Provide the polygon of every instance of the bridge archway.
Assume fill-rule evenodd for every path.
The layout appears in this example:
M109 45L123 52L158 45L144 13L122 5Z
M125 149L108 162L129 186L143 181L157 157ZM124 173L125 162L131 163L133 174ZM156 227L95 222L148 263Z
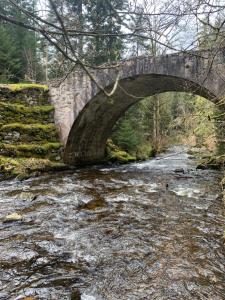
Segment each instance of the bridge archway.
M113 126L126 110L139 101L149 96L166 92L186 92L201 96L213 102L217 102L217 98L215 94L205 87L193 81L178 77L169 75L151 74L147 74L130 77L120 80L118 88L112 98L106 97L103 92L100 92L89 101L81 111L72 126L68 138L65 151L64 160L67 163L72 165L93 164L103 162L105 158L105 152L106 142L112 131ZM108 86L106 89L110 90L113 86Z

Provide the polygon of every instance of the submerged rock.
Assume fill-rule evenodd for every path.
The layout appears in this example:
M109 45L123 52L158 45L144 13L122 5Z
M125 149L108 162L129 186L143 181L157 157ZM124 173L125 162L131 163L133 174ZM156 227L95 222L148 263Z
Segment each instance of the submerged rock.
M79 290L77 289L73 289L71 293L71 298L69 299L74 300L81 300L81 294Z
M183 168L178 168L173 171L176 173L183 173L184 175L185 171Z
M28 296L21 299L22 300L37 300L39 299L33 296Z
M22 221L23 219L22 215L21 215L17 213L13 213L9 215L8 215L4 218L3 223L7 223L11 222Z
M92 200L87 203L83 204L80 205L79 208L82 209L94 210L99 208L106 207L107 205L107 203L104 198L98 197L100 198L94 199Z
M39 195L36 195L30 192L21 192L19 196L19 199L22 200L26 200L31 201L35 200L38 196Z

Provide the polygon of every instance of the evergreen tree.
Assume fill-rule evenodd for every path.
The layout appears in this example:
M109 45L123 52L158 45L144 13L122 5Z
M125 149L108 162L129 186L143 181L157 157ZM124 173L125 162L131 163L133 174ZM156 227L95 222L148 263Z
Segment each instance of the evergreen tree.
M9 23L2 22L0 23L5 29L0 31L0 39L3 40L4 39L4 35L7 31L7 39L10 40L13 45L10 49L6 50L9 52L13 52L14 56L14 60L19 63L16 63L14 68L9 69L11 81L19 81L24 80L35 81L37 78L37 71L38 67L37 58L37 41L36 34L32 32L25 28L9 24ZM34 22L30 19L13 5L6 1L0 0L0 11L9 17L13 18L20 22L26 21L27 24ZM17 4L29 11L33 12L35 9L37 0L17 0ZM0 61L2 58L2 63L6 59L6 55L5 57L0 57ZM10 65L10 61L5 62L5 66ZM9 43L9 41L6 42ZM10 55L7 56L10 57Z
M90 30L96 33L103 33L107 35L103 37L98 36L91 38L88 42L88 50L89 58L90 62L97 64L101 64L106 62L115 61L121 58L124 45L123 44L123 40L118 36L121 32L122 22L115 11L119 10L123 10L127 5L127 1L115 0L110 1L102 0L93 0L91 1L87 1L87 23Z
M136 151L138 145L140 141L140 137L138 133L133 129L133 125L130 119L131 118L124 118L119 125L119 130L113 135L113 139L116 144L124 150L131 153Z
M20 71L21 66L21 62L17 54L18 54L18 50L16 46L13 38L6 26L2 25L0 25L0 81L2 82L15 81Z

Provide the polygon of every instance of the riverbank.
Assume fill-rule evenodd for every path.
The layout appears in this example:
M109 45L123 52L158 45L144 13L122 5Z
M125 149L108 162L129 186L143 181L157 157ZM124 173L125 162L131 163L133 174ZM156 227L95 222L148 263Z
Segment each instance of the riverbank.
M0 156L0 181L5 180L16 178L19 180L22 180L27 179L32 177L36 177L42 175L43 173L60 171L69 169L68 165L67 167L63 162L58 162L49 160L49 159L27 158L14 158L2 156Z
M12 157L4 156L0 155L0 180L6 180L14 178L21 180L42 175L43 173L50 172L54 172L71 169L71 167L65 164L64 164L62 160L59 161L51 160L47 158L27 157ZM154 159L155 154L150 151L149 156L139 157L132 155L127 152L122 150L117 146L110 140L108 139L106 149L106 157L105 164L121 165L135 162L146 161L150 159ZM219 157L211 155L209 153L205 148L201 148L191 147L188 151L188 155L198 160L197 169L211 169L222 170L224 165L223 164L224 160L220 159L224 156ZM225 184L225 177L223 183ZM165 149L161 154L166 151Z
M138 151L134 153L130 153L122 149L118 146L113 143L112 139L108 139L107 141L106 148L106 158L108 162L123 164L129 163L137 161L143 161L148 160L154 157L155 157L156 153L155 152L152 148L150 144L146 145L144 145Z

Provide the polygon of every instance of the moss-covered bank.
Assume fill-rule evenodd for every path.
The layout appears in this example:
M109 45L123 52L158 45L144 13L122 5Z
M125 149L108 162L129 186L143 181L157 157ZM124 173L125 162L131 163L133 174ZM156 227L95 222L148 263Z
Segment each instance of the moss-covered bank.
M62 146L59 141L58 133L54 123L54 107L50 104L48 92L48 87L44 85L30 84L14 84L10 85L0 85L0 161L1 179L8 178L15 176L22 178L33 175L38 172L45 171L52 169L65 168L61 161L62 155Z
M206 169L208 168L218 170L224 170L225 164L225 155L208 155L210 156L205 156L200 159L197 168L200 169Z
M107 160L111 161L112 162L125 163L132 162L136 160L136 157L135 157L131 155L125 151L122 150L117 146L113 143L111 139L110 138L107 142L106 149L106 154Z
M127 163L136 161L140 161L149 159L154 156L154 153L151 147L150 146L146 146L144 145L138 149L139 150L134 153L129 153L121 149L121 148L114 144L112 140L110 139L107 140L106 151L106 156L107 160L112 162L119 163Z
M60 162L53 161L49 159L27 158L22 157L20 158L13 158L4 156L0 156L0 180L4 180L9 179L16 177L21 180L24 179L34 176L37 176L44 172L51 171L57 171L67 169L67 167L64 163Z

